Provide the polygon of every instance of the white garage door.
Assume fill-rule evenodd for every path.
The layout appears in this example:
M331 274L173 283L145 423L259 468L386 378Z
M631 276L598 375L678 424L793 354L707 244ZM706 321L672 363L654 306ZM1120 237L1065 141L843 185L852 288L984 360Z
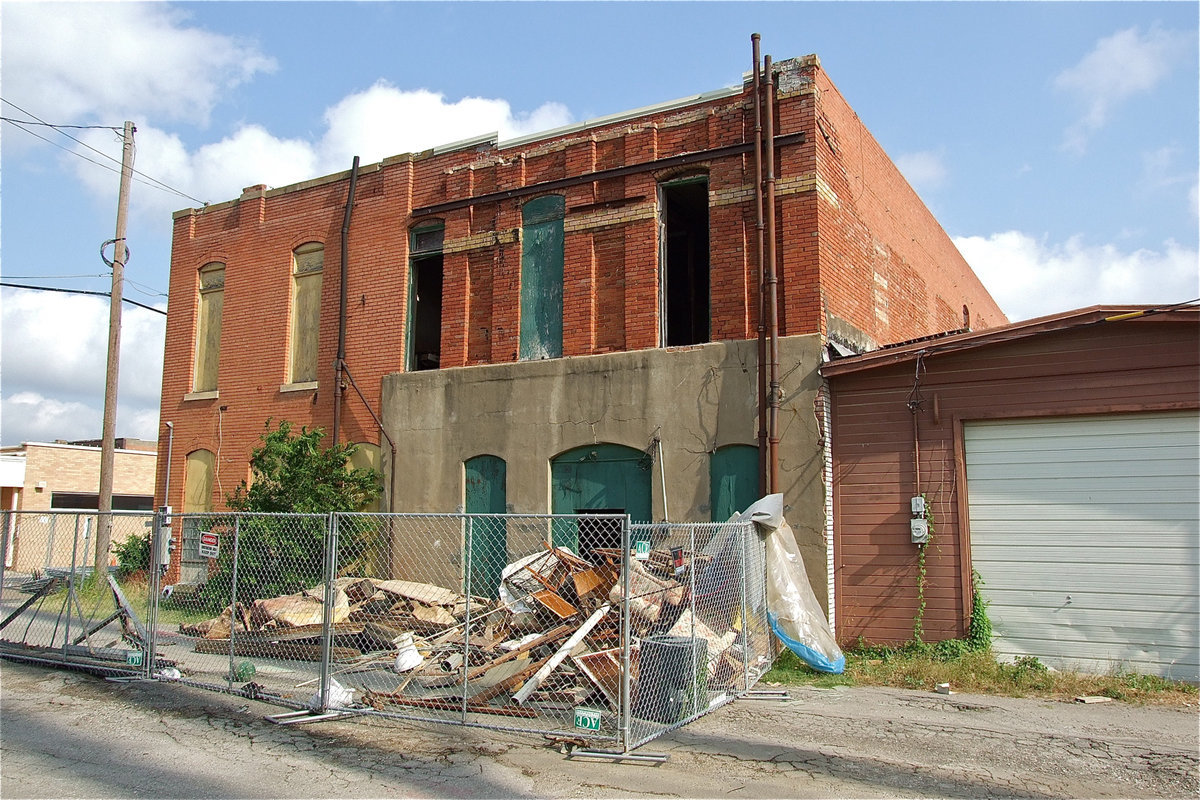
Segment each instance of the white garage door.
M976 422L964 425L972 560L982 579L996 636L995 649L1000 656L1035 655L1051 665L1101 673L1125 669L1193 681L1200 679L1200 566L1200 414L1185 412Z

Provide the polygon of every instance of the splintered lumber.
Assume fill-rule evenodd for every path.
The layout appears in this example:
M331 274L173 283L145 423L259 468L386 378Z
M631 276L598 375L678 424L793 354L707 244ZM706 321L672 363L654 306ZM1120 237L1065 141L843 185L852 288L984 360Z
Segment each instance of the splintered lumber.
M363 699L378 710L382 710L381 706L388 704L421 708L459 712L463 711L463 704L459 701L431 698L411 698L368 691ZM494 706L477 703L466 703L467 712L526 718L535 718L539 715L536 710L510 706Z
M536 673L513 696L514 701L519 705L523 705L528 697L540 684L568 655L610 610L611 606L605 605L595 611Z
M126 636L138 638L140 642L148 644L150 640L149 635L138 619L131 605L126 598L121 589L111 574L106 576L118 607L121 611L122 629Z
M322 657L322 645L307 644L294 642L252 641L243 640L244 633L232 642L233 655L237 656L308 661L320 661ZM204 654L225 655L230 654L231 640L198 639L195 644L195 652ZM362 653L357 648L331 647L331 659L340 661L361 657Z
M619 658L620 648L614 648L607 650L601 651L580 656L573 656L572 660L579 669L602 693L615 710L619 707L621 676Z
M588 568L573 572L572 577L576 593L579 598L585 598L594 592L598 595L602 596L607 594L615 583L616 577L609 568Z
M550 659L544 659L540 661L535 662L504 680L498 682L493 686L474 695L472 699L478 703L484 703L522 683L531 675L538 671Z
M566 619L578 613L578 610L552 590L548 589L536 592L531 595L533 599L556 615L561 619Z
M569 567L578 570L591 569L594 565L590 562L550 543L543 541L543 546L553 554L558 559Z
M557 641L571 632L574 628L570 625L561 625L510 652L495 659L484 665L471 669L467 674L467 681L472 680L497 665L519 658L525 653L547 643Z
M391 594L414 600L426 605L437 606L453 606L460 598L459 594L439 586L400 580L380 580L374 582L376 588Z
M412 612L414 626L427 631L435 631L439 632L449 628L458 626L459 620L449 613L446 609L439 606L426 606L418 605Z

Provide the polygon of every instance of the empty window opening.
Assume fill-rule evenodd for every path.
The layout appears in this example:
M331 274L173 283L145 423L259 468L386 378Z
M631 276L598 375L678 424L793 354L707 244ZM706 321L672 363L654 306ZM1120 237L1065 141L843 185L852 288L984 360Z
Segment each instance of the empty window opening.
M690 345L710 341L710 282L708 184L706 179L699 178L661 185L660 190L660 237L662 276L661 298L662 320L662 340L664 346Z
M411 371L437 369L440 365L443 270L443 229L439 227L415 230L412 234L412 252L410 272L410 304L408 361L407 368Z

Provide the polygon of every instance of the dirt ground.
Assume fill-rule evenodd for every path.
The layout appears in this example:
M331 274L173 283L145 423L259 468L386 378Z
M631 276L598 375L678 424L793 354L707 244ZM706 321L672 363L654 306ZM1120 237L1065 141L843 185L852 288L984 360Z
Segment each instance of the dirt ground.
M747 798L952 797L1196 797L1200 789L1198 708L1137 707L1115 702L1094 705L867 688L831 689L793 688L787 701L740 700L636 751L669 755L665 763L620 763L566 756L540 737L477 729L353 718L285 728L263 720L282 709L235 697L167 683L118 684L80 673L0 661L0 794L4 797L235 797L258 798L359 797L743 797Z

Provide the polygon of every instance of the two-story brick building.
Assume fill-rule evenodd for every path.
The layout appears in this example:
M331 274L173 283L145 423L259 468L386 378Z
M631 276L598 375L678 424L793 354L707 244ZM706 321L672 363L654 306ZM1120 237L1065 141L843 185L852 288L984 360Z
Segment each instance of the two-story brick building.
M173 424L175 461L168 464L162 435L157 494L182 511L214 509L247 473L247 458L269 418L336 430L338 440L363 443L362 456L385 472L383 508L397 511L566 512L588 509L623 510L638 520L706 521L723 518L759 495L758 338L761 289L758 237L755 93L748 77L742 85L505 142L486 136L281 188L249 187L234 201L175 214L161 419ZM774 65L774 257L778 269L779 482L816 586L828 586L830 498L824 395L817 370L830 340L862 348L953 329L1003 324L1005 317L938 224L811 55ZM460 542L400 542L401 550L444 551L450 566Z

